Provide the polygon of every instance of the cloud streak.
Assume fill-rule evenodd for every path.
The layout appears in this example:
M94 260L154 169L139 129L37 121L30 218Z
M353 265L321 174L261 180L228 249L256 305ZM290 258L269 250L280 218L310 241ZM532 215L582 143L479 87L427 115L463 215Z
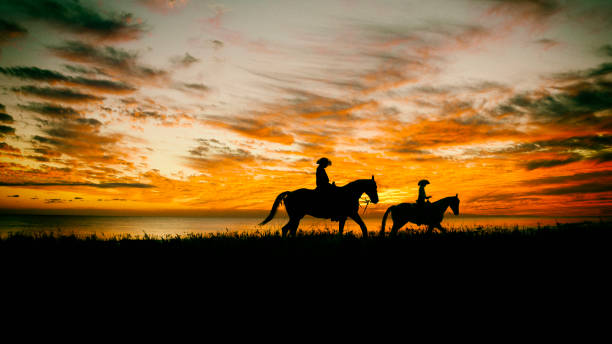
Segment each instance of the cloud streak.
M154 185L138 183L90 183L68 182L60 182L48 183L32 182L10 183L0 182L0 186L5 187L45 187L68 186L81 186L97 188L103 189L126 188L154 188Z
M136 90L135 88L123 82L119 82L105 79L93 79L81 77L75 77L67 76L58 72L34 67L12 67L6 68L0 67L0 73L25 80L31 80L75 86L79 86L91 89L96 91L109 93L122 94L130 93Z
M166 79L169 75L166 71L142 65L138 62L138 53L128 51L110 46L95 46L84 42L76 41L67 41L61 45L49 47L49 50L56 55L69 61L89 64L103 71L108 74L118 78L127 77L135 81L142 83L155 83Z
M32 0L22 0L20 1L5 1L0 4L0 11L13 17L20 17L26 20L39 20L71 32L92 37L99 40L108 41L121 41L138 39L146 31L144 25L135 21L133 15L128 13L101 13L92 8L83 5L79 1L56 0L46 0L42 1Z
M28 104L20 104L19 107L23 109L54 118L60 118L77 117L81 115L79 111L71 107L66 107L50 103L29 102Z
M102 97L76 91L70 88L39 87L35 86L24 86L12 88L13 92L26 96L32 96L44 99L78 104L96 102L101 102L104 98Z

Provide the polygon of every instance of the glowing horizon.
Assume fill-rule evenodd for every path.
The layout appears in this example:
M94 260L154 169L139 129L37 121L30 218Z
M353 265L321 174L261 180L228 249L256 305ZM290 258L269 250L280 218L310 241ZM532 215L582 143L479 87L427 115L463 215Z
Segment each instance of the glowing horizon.
M256 213L268 211L278 193L315 185L316 160L325 156L334 162L326 172L339 185L375 175L381 203L367 208L376 213L395 203L416 201L419 179L428 179L427 193L435 200L459 193L462 213L489 215L612 215L612 40L612 4L605 1L511 1L507 0L417 1L220 1L154 0L110 1L26 0L0 3L0 207L1 211L96 213Z

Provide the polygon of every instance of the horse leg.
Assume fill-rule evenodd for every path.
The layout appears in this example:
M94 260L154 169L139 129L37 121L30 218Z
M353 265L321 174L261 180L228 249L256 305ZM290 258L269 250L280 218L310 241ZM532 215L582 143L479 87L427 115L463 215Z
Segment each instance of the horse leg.
M285 238L291 226L292 221L290 218L289 222L282 227L282 237Z
M441 226L441 224L437 224L436 226L442 233L446 233L447 231L446 229Z
M299 216L301 217L296 217L294 220L290 221L291 226L289 227L291 236L295 237L296 235L297 230L299 226L300 221L303 216Z
M393 225L390 232L390 236L396 236L398 231L398 230L402 227L397 224L397 223L393 222L395 223Z
M427 224L428 228L426 233L431 234L429 233L433 233L434 227L433 225L428 225Z
M344 228L346 220L346 217L342 217L344 218L340 218L339 223L339 234L342 235L343 233Z
M402 228L405 223L406 222L394 222L392 227L390 235L392 236L396 236L398 231Z
M358 214L354 214L350 216L360 227L362 231L363 237L365 239L367 239L368 235L367 227L366 226L361 218Z

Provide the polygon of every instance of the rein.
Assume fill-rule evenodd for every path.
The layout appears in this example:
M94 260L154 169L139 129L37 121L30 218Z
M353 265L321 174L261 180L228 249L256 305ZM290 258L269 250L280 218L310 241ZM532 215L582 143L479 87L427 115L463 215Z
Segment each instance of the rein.
M371 201L368 197L366 200L365 198L366 205L363 211L362 215L365 215L365 213L369 204L370 204Z

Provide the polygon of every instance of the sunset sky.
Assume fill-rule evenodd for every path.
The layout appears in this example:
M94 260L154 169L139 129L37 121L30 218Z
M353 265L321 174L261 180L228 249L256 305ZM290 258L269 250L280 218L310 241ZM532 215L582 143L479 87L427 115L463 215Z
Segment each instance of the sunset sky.
M459 193L462 214L612 215L612 2L536 0L368 1L349 0L327 1L65 0L1 0L0 9L0 210L27 212L194 214L222 213L235 214L269 210L279 192L315 186L316 160L327 156L334 164L326 169L330 179L339 185L375 175L381 203L368 206L376 213L395 203L416 201L419 179L428 179L427 193L434 200Z

